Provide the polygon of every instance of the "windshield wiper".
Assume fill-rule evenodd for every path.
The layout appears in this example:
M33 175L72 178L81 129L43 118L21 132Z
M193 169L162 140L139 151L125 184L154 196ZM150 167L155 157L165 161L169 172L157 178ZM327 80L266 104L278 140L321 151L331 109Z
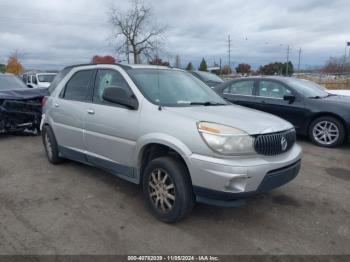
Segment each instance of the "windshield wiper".
M196 105L211 106L217 106L226 105L225 103L221 103L215 102L205 101L207 102L191 102L190 105Z
M320 99L325 97L317 96L312 96L314 97L310 97L308 98L315 99Z

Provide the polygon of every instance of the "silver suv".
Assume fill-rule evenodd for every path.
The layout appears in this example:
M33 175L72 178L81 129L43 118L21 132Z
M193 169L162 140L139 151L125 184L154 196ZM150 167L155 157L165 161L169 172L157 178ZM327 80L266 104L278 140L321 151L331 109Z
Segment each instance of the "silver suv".
M117 176L142 186L146 203L152 214L163 222L176 222L188 214L196 201L221 206L238 206L244 198L271 190L288 182L297 176L300 167L301 149L295 142L295 130L291 124L272 115L228 103L202 82L187 72L173 68L142 65L109 65L99 64L67 67L56 77L50 88L51 95L44 100L44 108L42 121L43 141L49 161L54 164L60 163L64 158L73 160L99 167Z

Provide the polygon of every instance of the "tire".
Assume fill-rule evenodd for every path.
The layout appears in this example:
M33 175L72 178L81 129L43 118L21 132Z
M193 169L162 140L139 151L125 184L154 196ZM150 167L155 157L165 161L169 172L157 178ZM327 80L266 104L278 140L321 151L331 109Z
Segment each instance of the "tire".
M192 184L186 166L179 160L172 157L161 157L153 160L148 164L144 172L143 183L143 192L146 205L152 214L158 219L163 222L170 223L174 223L179 221L188 215L191 211L194 205L195 200L192 188Z
M325 117L320 117L314 120L311 124L309 130L309 136L313 143L317 145L322 147L326 147L330 148L339 146L343 143L345 139L346 133L344 126L339 120L333 117L329 116L323 116Z
M45 125L43 128L42 133L42 138L45 149L46 155L50 163L54 164L58 164L62 162L64 160L60 157L59 156L59 152L57 142L54 134L50 126Z

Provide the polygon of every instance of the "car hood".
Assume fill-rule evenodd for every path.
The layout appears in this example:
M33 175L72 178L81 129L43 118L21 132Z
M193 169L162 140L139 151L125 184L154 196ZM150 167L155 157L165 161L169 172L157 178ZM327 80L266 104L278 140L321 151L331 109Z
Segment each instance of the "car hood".
M202 106L180 107L168 107L165 109L177 114L184 116L182 117L190 118L197 122L201 121L212 122L229 126L240 129L251 135L279 132L293 128L292 124L280 118L273 115L244 107L235 105L229 105L225 106Z
M37 98L46 96L49 94L47 88L38 88L34 89L28 88L29 89L24 88L23 89L3 90L0 91L0 99L13 100L25 100Z
M330 102L334 102L338 104L340 103L344 104L349 105L350 108L350 96L340 95L331 95L329 96L322 99L322 100Z
M310 98L311 99L313 103L322 105L325 108L327 108L327 111L332 112L343 115L348 114L349 114L350 110L350 96L334 95L330 95L330 96L323 98L318 99L314 99Z

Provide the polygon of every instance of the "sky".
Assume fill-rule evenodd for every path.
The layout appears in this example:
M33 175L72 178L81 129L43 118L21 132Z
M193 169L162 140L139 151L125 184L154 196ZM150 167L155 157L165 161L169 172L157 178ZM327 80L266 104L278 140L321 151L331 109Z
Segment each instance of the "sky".
M322 65L330 56L344 56L346 41L350 41L350 0L295 0L291 1L271 0L222 0L218 1L208 0L144 0L145 4L152 6L155 24L167 26L162 47L163 51L162 58L174 64L176 55L179 55L183 68L190 60L196 67L204 56L210 66L221 59L223 65L228 63L228 34L231 38L231 65L235 66L239 63L249 63L255 68L266 63L286 60L288 45L290 49L290 59L294 64L298 64L298 54L301 47L301 67L306 68ZM112 6L124 11L132 2L128 0L13 0L0 0L0 63L6 63L8 56L16 49L22 54L22 63L26 68L47 69L60 69L68 65L80 63L88 63L93 55L116 55L113 47L112 28L108 22L109 18L108 13Z

